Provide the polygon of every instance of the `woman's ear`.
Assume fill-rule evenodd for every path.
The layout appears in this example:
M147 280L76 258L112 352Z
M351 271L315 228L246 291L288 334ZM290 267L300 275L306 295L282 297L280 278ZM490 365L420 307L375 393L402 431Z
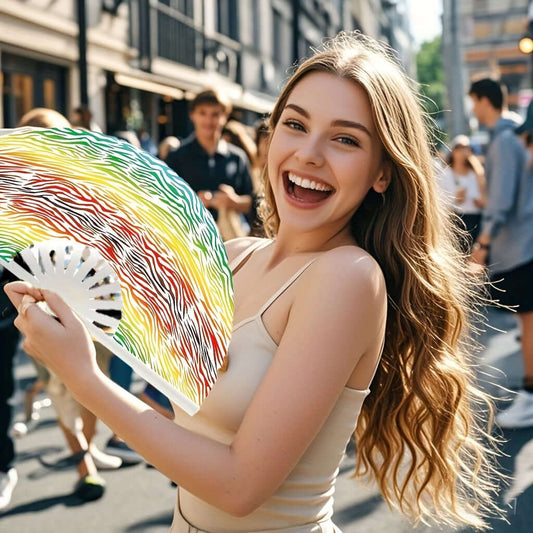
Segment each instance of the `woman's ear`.
M391 166L389 161L384 161L382 164L380 176L376 179L372 187L378 194L384 193L387 189L390 183L391 179Z

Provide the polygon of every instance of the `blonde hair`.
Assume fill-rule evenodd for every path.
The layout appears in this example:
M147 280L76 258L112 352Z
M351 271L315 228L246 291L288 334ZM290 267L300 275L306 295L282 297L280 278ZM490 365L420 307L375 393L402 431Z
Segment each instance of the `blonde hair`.
M289 96L296 85L311 72L327 72L351 81L363 88L368 96L375 124L391 174L391 183L383 197L371 189L352 219L352 231L357 243L379 262L386 280L389 304L385 342L381 361L372 385L372 391L363 406L356 431L357 451L356 476L372 475L389 505L396 507L416 523L431 521L452 525L468 524L480 528L487 527L485 517L499 510L493 500L497 473L492 459L497 453L489 433L492 422L492 404L489 398L475 383L468 336L470 317L468 311L479 296L479 280L469 273L465 258L460 255L453 223L440 202L424 115L412 83L383 46L358 34L340 34L298 67L283 90L270 118L271 132L275 129ZM265 201L263 208L265 227L270 237L274 236L280 224L273 193L265 172Z
M44 108L35 108L25 113L18 123L18 127L23 127L28 126L35 127L52 128L56 127L61 128L69 128L71 125L67 118L60 113L52 109Z

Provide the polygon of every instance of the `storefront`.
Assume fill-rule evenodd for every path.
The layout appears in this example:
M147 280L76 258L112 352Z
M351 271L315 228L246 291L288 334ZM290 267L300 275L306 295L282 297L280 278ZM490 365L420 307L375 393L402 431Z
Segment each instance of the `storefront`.
M63 67L49 63L8 53L2 53L1 58L3 110L3 126L8 128L15 127L20 119L26 112L35 107L44 107L54 109L67 116L67 69Z
M109 132L126 129L136 131L143 130L149 133L154 141L158 141L169 135L183 136L189 131L188 124L188 108L184 92L179 89L148 82L142 79L124 75L114 75L108 72L106 90L106 121Z

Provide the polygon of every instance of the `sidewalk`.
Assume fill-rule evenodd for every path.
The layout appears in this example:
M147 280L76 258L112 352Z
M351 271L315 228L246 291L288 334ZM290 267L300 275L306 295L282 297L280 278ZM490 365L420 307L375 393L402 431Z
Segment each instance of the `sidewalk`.
M10 508L0 517L0 533L71 533L169 532L176 491L165 477L143 463L102 474L107 483L107 492L100 501L83 504L70 494L77 477L74 469L58 470L47 466L67 456L62 435L56 426L53 408L46 408L41 411L41 420L34 431L16 440L18 482ZM351 478L354 462L353 456L348 455L343 463L337 486L335 521L344 533L405 533L414 529L399 514L390 511L375 489L367 489ZM509 455L501 460L502 470L516 478L505 494L510 503L508 517L510 524L497 521L492 524L494 533L533 533L530 510L533 506L533 429L506 432L504 436L508 439L503 451ZM480 356L480 379L492 381L501 386L513 389L520 385L522 368L514 316L489 310L490 328L480 336L485 349ZM14 400L16 408L16 421L22 417L22 391L34 375L33 365L22 353L17 359L16 370L18 389ZM101 422L96 442L102 448L111 432ZM450 533L455 530L445 528L440 529L421 526L415 530L419 533L437 532ZM500 387L486 384L486 388L499 398L506 395ZM491 379L483 376L486 364L494 366ZM472 533L467 528L461 533Z

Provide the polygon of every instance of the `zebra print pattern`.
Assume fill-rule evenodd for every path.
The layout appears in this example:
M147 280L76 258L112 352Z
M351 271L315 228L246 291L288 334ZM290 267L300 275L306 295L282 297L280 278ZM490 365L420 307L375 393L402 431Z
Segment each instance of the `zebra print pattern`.
M229 344L233 311L233 286L225 250L213 219L187 184L156 158L116 138L92 132L66 129L32 129L24 128L0 137L0 259L7 268L15 255L31 245L54 239L67 239L97 250L117 274L123 299L122 318L113 336L106 335L89 320L85 321L93 337L103 343L190 414L197 410L213 385Z

